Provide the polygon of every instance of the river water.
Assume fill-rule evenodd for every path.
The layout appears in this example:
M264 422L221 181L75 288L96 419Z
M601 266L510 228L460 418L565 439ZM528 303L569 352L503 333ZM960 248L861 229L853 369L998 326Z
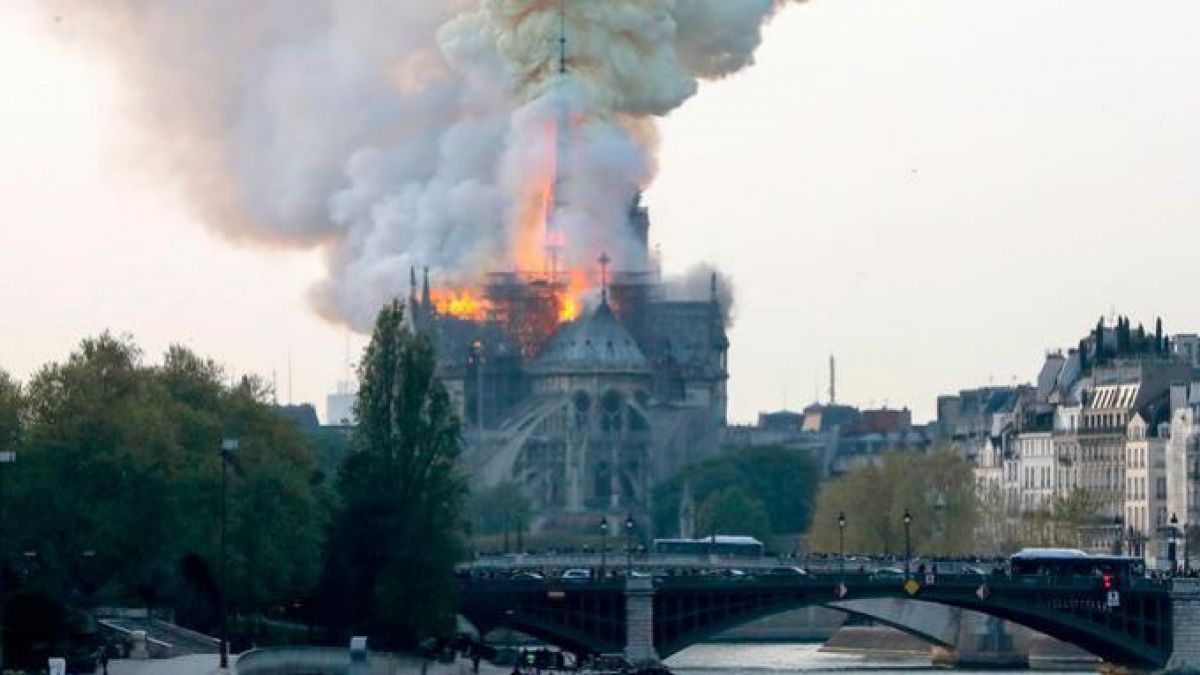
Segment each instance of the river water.
M721 643L695 645L667 659L666 664L676 675L784 675L791 673L835 673L842 675L861 672L876 675L917 675L936 671L941 674L978 672L990 675L1029 675L1033 672L1043 675L1050 675L1054 671L974 671L934 668L929 659L911 658L879 658L837 653L821 653L819 644L737 644ZM1072 671L1069 675L1080 675L1080 671Z

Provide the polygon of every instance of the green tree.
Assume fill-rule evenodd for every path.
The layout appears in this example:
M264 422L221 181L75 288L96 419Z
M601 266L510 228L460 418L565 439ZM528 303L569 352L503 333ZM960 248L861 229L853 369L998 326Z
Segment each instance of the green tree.
M532 506L513 482L503 482L490 488L486 488L471 494L466 510L471 524L472 534L485 536L526 530L532 515Z
M684 467L679 474L655 487L653 494L653 519L656 532L663 536L678 535L679 510L685 484L689 487L695 504L701 504L712 494L727 487L738 486L763 504L769 519L769 531L779 535L804 532L809 526L815 501L820 472L808 451L777 446L740 448L722 456Z
M976 545L975 531L978 520L978 504L970 465L949 448L938 448L924 455L894 452L884 454L879 462L864 464L822 487L810 536L810 548L815 551L837 552L839 547L837 521L839 513L845 513L847 521L845 535L848 552L876 554L898 554L904 552L905 534L903 515L906 510L911 514L910 538L914 554L948 555L973 551Z
M403 322L404 306L396 300L382 309L359 367L358 422L353 434L351 451L342 468L339 481L341 504L331 539L323 589L331 623L340 630L367 631L383 646L412 648L423 638L452 631L455 611L453 566L462 555L461 514L467 488L457 465L461 446L460 425L445 387L435 375L434 349L427 339L412 332Z
M697 513L697 536L708 536L726 534L747 535L752 536L764 542L770 541L771 532L769 518L766 508L761 500L750 496L744 489L738 486L731 486L713 492L701 503Z
M37 552L30 579L64 597L85 598L93 602L168 605L184 623L206 630L214 626L220 484L219 440L226 435L242 439L237 465L230 473L230 539L229 562L231 605L249 614L285 600L293 600L311 588L319 567L324 510L311 449L269 403L269 391L253 377L230 389L219 366L180 347L171 347L160 366L144 364L140 349L129 339L107 334L84 340L65 362L46 365L33 377L22 403L21 460L11 476L12 539L25 550Z

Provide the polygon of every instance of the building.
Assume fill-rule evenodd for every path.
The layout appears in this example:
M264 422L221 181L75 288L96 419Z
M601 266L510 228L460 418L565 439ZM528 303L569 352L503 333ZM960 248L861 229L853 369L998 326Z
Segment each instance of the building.
M913 425L910 409L860 409L850 405L812 403L801 412L781 411L760 414L757 425L730 426L725 429L725 445L735 447L782 446L810 452L821 468L823 477L838 476L865 464L879 462L883 455L890 452L927 452L934 442L927 429Z
M1190 333L1176 335L1171 338L1170 345L1173 353L1181 360L1189 364L1194 368L1200 369L1200 335Z
M567 529L595 522L594 513L645 513L653 485L674 475L683 466L718 453L727 411L727 349L725 319L715 273L704 297L686 299L668 298L657 268L609 273L607 256L601 257L599 298L572 319L564 312L569 281L561 274L496 273L489 276L478 306L459 311L435 300L427 272L418 295L414 270L409 302L414 329L430 337L436 347L439 371L464 422L466 447L463 462L471 478L480 485L514 482L535 507L537 529ZM648 217L635 203L629 222L644 245Z
M328 425L343 426L353 426L355 422L354 410L356 394L353 383L347 380L338 382L336 391L326 396L326 421Z
M1123 316L1107 327L1103 321L1072 350L1048 352L1033 387L1016 387L1002 403L992 403L1001 393L993 388L963 392L957 397L939 397L939 428L976 463L975 476L980 495L1009 519L1008 534L1023 517L1052 511L1056 500L1081 490L1093 515L1076 533L1083 546L1094 551L1137 550L1154 559L1162 549L1171 514L1184 510L1191 494L1185 466L1195 454L1195 438L1188 406L1192 391L1173 383L1194 381L1197 370L1191 359L1191 342L1186 335L1167 340L1158 328L1152 336ZM984 430L987 416L993 421L989 435ZM988 532L987 536L1000 541L1002 533Z
M1125 467L1126 478L1123 520L1125 527L1124 543L1120 548L1132 555L1146 556L1152 560L1160 557L1164 545L1163 528L1168 527L1168 481L1166 451L1170 425L1151 426L1139 413L1128 424Z

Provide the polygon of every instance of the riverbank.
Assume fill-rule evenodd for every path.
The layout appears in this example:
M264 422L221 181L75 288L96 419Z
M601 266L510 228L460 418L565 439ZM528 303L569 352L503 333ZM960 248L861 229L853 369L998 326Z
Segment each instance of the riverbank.
M857 655L874 658L933 658L934 662L939 662L936 652L929 643L898 630L883 626L846 626L838 630L819 650L824 653ZM1083 671L1094 672L1099 668L1100 659L1071 645L1017 626L1013 632L1014 652L1021 655L1029 670L1042 671ZM995 665L1010 669L1017 669L1009 658L1003 658ZM972 667L985 667L986 662L973 663ZM977 659L984 655L972 655Z

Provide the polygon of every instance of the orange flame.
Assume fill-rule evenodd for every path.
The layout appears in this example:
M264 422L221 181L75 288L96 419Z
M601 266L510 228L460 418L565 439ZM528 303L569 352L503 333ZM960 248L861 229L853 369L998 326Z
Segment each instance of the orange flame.
M486 302L475 290L463 288L442 288L431 290L431 298L438 314L474 321L483 321L486 317Z

